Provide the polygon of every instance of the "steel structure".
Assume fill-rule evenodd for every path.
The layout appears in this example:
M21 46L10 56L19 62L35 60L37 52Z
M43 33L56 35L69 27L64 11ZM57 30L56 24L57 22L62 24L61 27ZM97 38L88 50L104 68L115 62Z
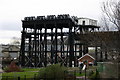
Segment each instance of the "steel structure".
M63 14L65 15L56 15L58 16L53 15L49 15L45 17L46 16L29 17L25 17L23 21L22 19L22 28L23 28L22 32L21 49L19 61L21 65L21 66L26 67L41 67L46 66L49 64L64 63L65 66L69 66L72 67L72 65L77 66L78 66L78 57L80 57L84 54L88 52L87 46L85 44L81 44L80 42L75 41L74 35L75 35L78 30L77 19L74 17L69 16L68 14Z

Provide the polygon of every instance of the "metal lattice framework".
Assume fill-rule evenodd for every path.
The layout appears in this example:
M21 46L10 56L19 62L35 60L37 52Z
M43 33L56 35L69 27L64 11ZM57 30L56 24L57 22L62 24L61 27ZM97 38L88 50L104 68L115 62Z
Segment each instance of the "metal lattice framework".
M23 30L22 31L22 36L21 49L19 63L20 61L21 66L28 67L39 67L46 66L49 64L55 64L60 62L64 62L64 65L72 67L73 64L72 64L74 61L74 66L78 66L78 62L77 61L78 57L81 57L83 53L84 54L88 52L87 48L88 47L80 43L75 42L74 35L76 32L77 19L76 21L75 17L72 17L67 14L63 15L57 15L59 16L51 15L46 16L48 17L43 16L31 17L25 17L24 21L23 19L22 22L23 23L22 26Z

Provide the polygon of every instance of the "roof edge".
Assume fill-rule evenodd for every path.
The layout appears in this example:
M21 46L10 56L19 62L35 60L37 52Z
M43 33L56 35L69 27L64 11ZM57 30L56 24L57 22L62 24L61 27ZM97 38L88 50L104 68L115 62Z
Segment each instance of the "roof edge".
M91 57L91 58L95 60L95 58L91 56L91 55L87 53L87 54L84 55L80 58L78 60L82 59L83 57L87 55Z

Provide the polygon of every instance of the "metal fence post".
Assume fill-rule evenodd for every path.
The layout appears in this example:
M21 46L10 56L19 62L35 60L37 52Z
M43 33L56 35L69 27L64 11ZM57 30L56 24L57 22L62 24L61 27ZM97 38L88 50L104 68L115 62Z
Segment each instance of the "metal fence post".
M76 70L74 70L74 80L76 79Z
M18 80L20 80L20 77L18 77Z
M36 74L34 74L34 80L36 80Z
M8 80L8 76L6 76L6 80Z
M86 80L86 67L85 69L85 80Z
M26 80L26 74L24 77L24 80Z
M64 80L66 79L66 71L64 71Z
M46 72L44 75L44 80L46 80Z

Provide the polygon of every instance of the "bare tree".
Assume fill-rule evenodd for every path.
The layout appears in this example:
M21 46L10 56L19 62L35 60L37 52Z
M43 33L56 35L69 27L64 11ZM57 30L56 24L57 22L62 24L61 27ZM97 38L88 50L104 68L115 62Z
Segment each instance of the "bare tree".
M117 64L117 68L116 69L118 73L115 75L119 76L117 77L120 78L120 44L119 46L120 42L120 0L109 0L105 2L103 2L102 10L105 15L103 16L108 20L109 20L110 23L108 23L104 26L107 27L108 25L108 24L112 23L116 28L118 30L118 34L113 35L113 36L112 35L108 35L112 38L111 39L107 38L110 40L112 40L114 41L111 41L113 42L109 44L113 45L111 46L114 46L115 50L114 52L112 51L113 52L109 51L110 56L111 55L114 55L116 57L111 57L116 59L111 61L114 62L114 67L116 63ZM113 40L113 38L114 37L116 39ZM104 21L106 22L105 19ZM111 69L112 71L112 68Z
M109 0L105 2L103 2L102 10L105 15L106 19L108 19L111 23L115 25L118 31L120 31L120 0Z
M102 16L102 17L99 24L100 26L100 31L110 31L111 29L110 23L109 23L108 19L104 16Z

